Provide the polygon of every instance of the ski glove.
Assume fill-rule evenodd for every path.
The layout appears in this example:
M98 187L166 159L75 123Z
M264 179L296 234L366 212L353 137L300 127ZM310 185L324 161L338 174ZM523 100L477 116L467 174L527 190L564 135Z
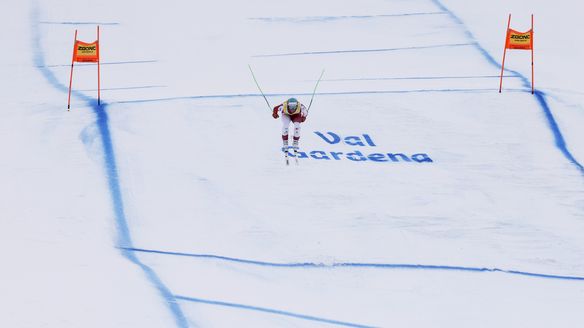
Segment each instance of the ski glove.
M306 118L306 116L302 116L301 118L301 122L305 122Z
M280 118L279 117L277 109L274 109L273 113L272 115L274 119Z

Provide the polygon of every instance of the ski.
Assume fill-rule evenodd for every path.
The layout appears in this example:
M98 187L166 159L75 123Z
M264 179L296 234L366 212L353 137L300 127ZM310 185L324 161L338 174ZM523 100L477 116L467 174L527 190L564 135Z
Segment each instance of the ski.
M284 152L285 162L288 167L289 164L289 148L287 147L282 147L282 151Z
M286 146L281 148L284 153L285 162L287 166L290 165L290 156L294 157L294 161L296 165L299 165L299 154L298 156L299 151L299 147L295 146ZM292 154L290 154L290 150L292 150Z

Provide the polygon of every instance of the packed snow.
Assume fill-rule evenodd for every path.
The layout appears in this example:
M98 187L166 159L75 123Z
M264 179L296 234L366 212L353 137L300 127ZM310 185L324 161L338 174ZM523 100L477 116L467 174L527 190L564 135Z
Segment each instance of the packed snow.
M0 170L0 244L3 262L0 277L0 327L394 327L580 327L584 320L584 97L580 14L584 6L574 1L464 1L460 0L268 1L48 1L12 1L0 14L1 53ZM247 67L251 66L271 108L292 96L308 105L321 70L326 70L301 131L299 164L284 165L280 120L274 120ZM497 93L508 13L514 30L527 31L534 13L535 94L531 94L530 51L507 51L502 93ZM97 102L97 66L91 62L74 64L70 112L66 109L75 29L79 40L93 42L100 25L101 104Z

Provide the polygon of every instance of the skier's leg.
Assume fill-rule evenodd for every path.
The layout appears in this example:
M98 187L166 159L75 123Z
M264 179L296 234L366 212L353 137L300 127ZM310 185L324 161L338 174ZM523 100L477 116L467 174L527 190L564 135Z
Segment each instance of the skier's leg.
M291 121L289 116L284 114L283 113L281 117L282 121L282 133L283 147L286 148L288 147L289 130L289 126Z
M294 122L294 128L293 143L293 147L298 147L299 140L300 136L300 122Z

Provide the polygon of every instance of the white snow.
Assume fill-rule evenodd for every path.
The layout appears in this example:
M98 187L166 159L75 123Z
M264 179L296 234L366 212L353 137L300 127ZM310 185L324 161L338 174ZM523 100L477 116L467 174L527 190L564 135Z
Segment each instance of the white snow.
M581 5L572 1L526 1L396 0L275 2L266 0L197 2L173 0L158 2L124 1L51 1L12 2L0 14L1 53L0 170L0 248L3 261L0 277L0 327L319 327L323 326L428 327L578 327L584 319L584 141L584 93L579 82L584 68L579 64L584 48L579 42ZM285 167L281 153L280 122L273 119L248 70L250 63L272 107L292 95L307 105L321 69L327 69L306 122L302 126L300 166ZM539 98L531 94L521 78L507 71L502 94L497 93L500 69L487 56L500 63L508 13L513 13L512 29L528 30L530 13L535 15L535 81ZM75 65L71 113L65 110L74 30L82 41L94 41L97 22L101 29L102 106L97 106L96 66L88 63ZM530 78L529 52L509 51L505 67ZM395 154L425 154L432 162L390 161ZM315 133L339 135L342 141L331 145ZM368 135L376 146L350 144ZM365 161L352 161L354 151L370 157Z

